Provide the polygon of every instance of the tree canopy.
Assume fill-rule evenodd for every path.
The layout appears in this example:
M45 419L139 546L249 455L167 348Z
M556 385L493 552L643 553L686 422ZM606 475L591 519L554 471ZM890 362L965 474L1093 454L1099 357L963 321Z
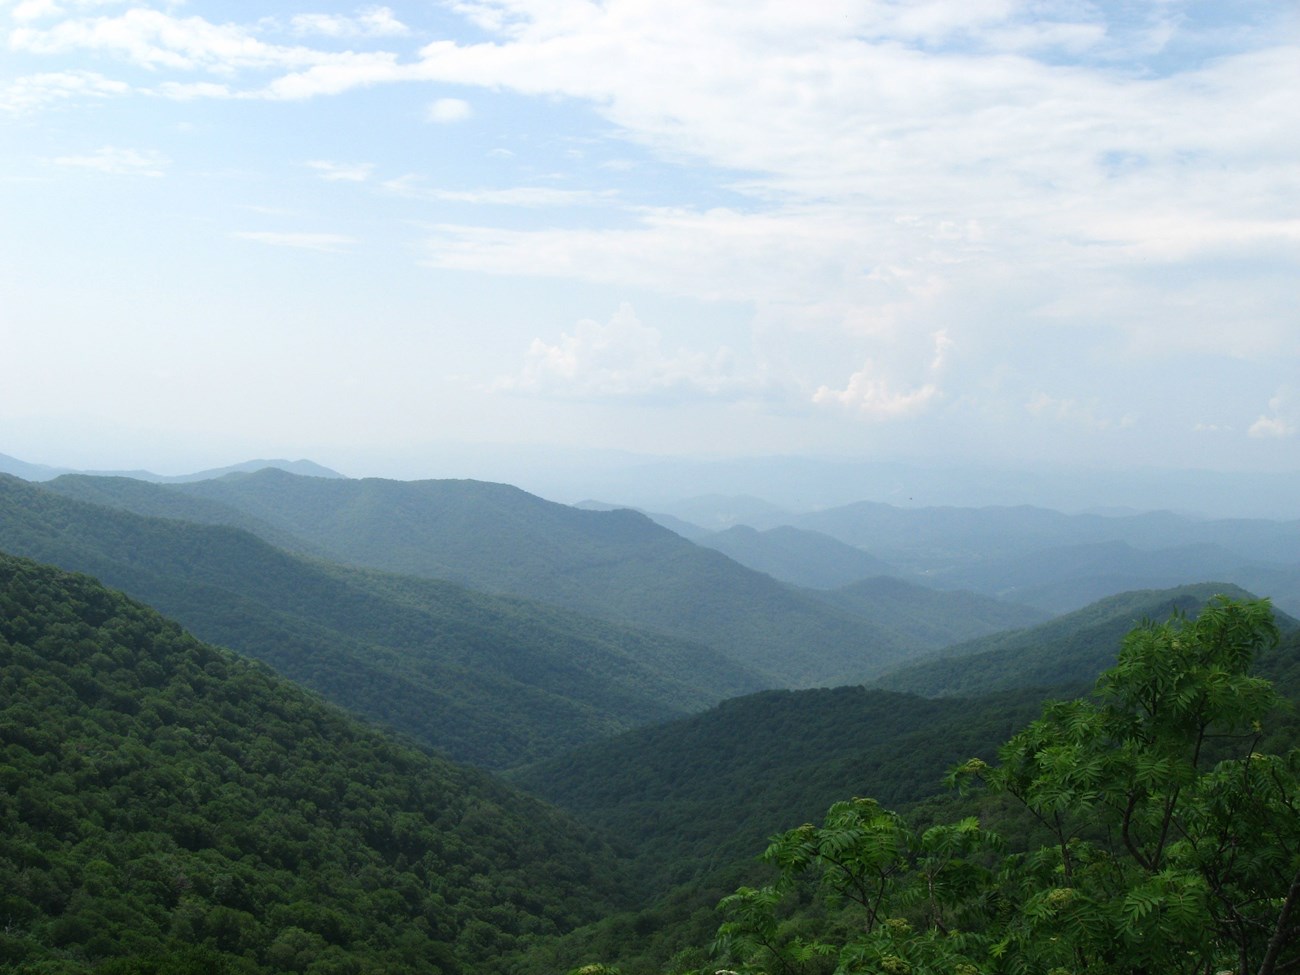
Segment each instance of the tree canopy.
M1117 665L1102 675L1093 698L1046 704L1041 716L1003 745L996 766L975 759L954 770L950 779L962 789L983 788L987 807L1008 800L1025 813L1016 832L991 830L976 816L919 829L871 799L857 798L832 805L822 825L806 824L776 837L763 855L778 873L768 886L740 889L722 902L725 917L715 948L721 964L742 975L856 975L863 972L920 975L1215 973L1270 975L1300 967L1300 749L1281 756L1256 751L1280 702L1270 683L1249 673L1253 659L1279 637L1268 601L1218 599L1196 616L1140 625L1125 637Z

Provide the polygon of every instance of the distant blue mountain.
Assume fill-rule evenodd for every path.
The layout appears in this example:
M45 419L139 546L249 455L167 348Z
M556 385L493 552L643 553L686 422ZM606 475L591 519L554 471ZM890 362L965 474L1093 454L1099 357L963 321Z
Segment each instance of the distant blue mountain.
M159 475L146 470L83 470L32 463L0 453L0 473L7 473L29 481L47 481L66 474L86 474L98 476L121 476L154 483L186 483L217 478L233 473L250 473L269 468L273 468L304 476L343 479L345 475L309 460L257 459L229 466L180 475Z

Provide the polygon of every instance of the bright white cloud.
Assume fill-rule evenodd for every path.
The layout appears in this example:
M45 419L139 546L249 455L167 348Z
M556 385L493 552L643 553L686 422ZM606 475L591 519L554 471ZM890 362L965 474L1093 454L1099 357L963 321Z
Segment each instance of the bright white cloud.
M464 121L473 116L473 110L469 103L461 99L453 98L439 98L430 105L426 114L428 121L440 124L447 124Z
M745 397L759 392L763 384L754 377L737 376L730 351L722 347L709 354L680 349L672 353L664 348L661 332L641 323L631 305L623 303L606 325L589 319L578 322L572 333L563 333L555 343L536 338L529 349L525 365L518 374L497 379L493 390L565 398L633 398L637 399L726 398Z
M396 18L392 10L387 7L371 7L360 10L355 16L327 14L305 14L294 16L290 22L292 32L302 35L316 34L336 38L381 37L401 37L410 33L410 29Z
M79 70L60 72L43 73L19 77L0 89L0 110L15 114L27 113L60 102L122 96L130 93L130 86L123 82L111 79L95 72Z
M396 56L390 52L361 53L324 51L301 45L291 46L271 44L260 40L251 28L232 23L216 24L199 16L177 17L159 10L137 7L118 15L65 20L48 27L19 27L10 32L9 43L14 50L34 55L57 56L83 51L112 55L130 64L154 71L207 71L229 76L246 71L287 70L294 73L277 78L270 88L301 89L303 82L293 80L298 73L310 77L312 69L340 71L348 80L321 87L320 92L336 92L390 78L383 73L394 63Z
M1250 437L1263 439L1276 438L1289 438L1300 432L1300 399L1293 388L1283 387L1269 401L1268 406L1269 412L1259 416L1249 428L1248 433Z
M232 233L232 237L266 244L279 247L295 248L321 252L334 253L346 251L357 242L354 238L344 235L326 233L241 231Z
M76 10L85 10L123 4L129 0L21 0L13 7L12 16L16 22L23 23L60 16Z
M54 164L63 167L90 170L109 175L162 177L172 161L157 151L104 146L86 155L57 157L52 160Z

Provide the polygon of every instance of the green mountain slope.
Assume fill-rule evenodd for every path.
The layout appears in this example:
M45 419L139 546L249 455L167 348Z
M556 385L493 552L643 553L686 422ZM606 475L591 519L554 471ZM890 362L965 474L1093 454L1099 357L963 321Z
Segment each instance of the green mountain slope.
M216 501L171 490L159 483L123 476L98 476L79 474L67 474L39 485L45 490L80 501L116 508L147 517L165 518L208 525L223 525L248 531L274 546L289 552L321 557L325 553L290 532L282 530L232 506Z
M328 552L331 558L386 571L448 579L480 590L512 593L606 618L647 626L710 645L779 686L812 686L863 680L915 651L881 628L687 541L631 510L588 511L549 502L507 485L468 481L324 480L268 470L171 488L236 507Z
M871 577L888 574L893 570L889 564L860 549L848 545L822 533L785 526L760 531L748 526L741 525L695 539L696 543L721 552L741 564L788 583L812 589L832 589Z
M578 824L482 775L406 747L325 705L260 665L192 639L173 623L89 579L0 555L0 870L0 969L17 972L196 975L217 972L270 975L286 972L490 973L503 953L589 921L626 901L621 872L604 847Z
M0 549L97 576L176 619L201 638L249 653L347 708L442 748L456 758L495 768L526 761L640 724L675 717L760 685L756 678L704 647L512 599L487 597L450 584L347 570L295 558L238 529L150 518L72 500L11 478L0 478Z
M865 688L841 688L829 691L766 692L725 703L705 713L662 726L638 730L511 774L517 781L571 809L576 816L614 831L635 855L636 874L651 888L665 880L685 883L636 912L615 916L547 945L528 960L527 973L545 975L598 960L615 961L626 975L719 970L711 953L688 947L710 943L721 919L711 906L738 885L756 886L772 880L754 861L775 831L822 820L824 797L872 796L888 808L903 810L920 826L974 816L1003 833L1016 850L1049 836L1042 825L1005 798L976 794L958 797L940 783L946 770L974 756L990 761L1009 734L1037 716L1044 697L1070 698L1088 691L1096 673L1079 685L1053 690L1027 689L973 697L924 700ZM1272 680L1285 700L1300 700L1300 629L1292 629L1277 648L1260 656L1256 673ZM1292 706L1270 716L1253 748L1281 754L1300 740L1300 719ZM782 913L783 924L802 925L799 911ZM1242 743L1218 743L1234 756ZM749 836L747 850L733 840Z
M986 637L948 648L941 656L905 667L877 679L876 686L930 696L981 694L1005 689L1087 683L1103 670L1113 666L1122 636L1143 620L1164 620L1177 611L1194 616L1216 593L1239 599L1255 597L1233 585L1218 583L1205 583L1165 590L1144 590L1124 593L1103 599L1085 608L1028 629ZM1289 619L1278 613L1280 626L1290 624Z
M843 609L873 620L897 633L903 638L927 649L936 650L964 641L1004 631L1022 628L1044 622L1049 615L1041 610L975 593L958 590L937 590L893 577L880 576L822 593L821 598Z
M636 872L652 890L687 882L750 857L768 835L816 817L828 803L845 795L872 795L897 806L942 792L942 776L950 765L980 753L987 758L1008 733L1039 708L1042 692L1004 694L988 700L929 699L860 687L843 687L830 690L770 691L727 701L701 714L667 724L639 729L511 773L512 781L619 837L636 859Z

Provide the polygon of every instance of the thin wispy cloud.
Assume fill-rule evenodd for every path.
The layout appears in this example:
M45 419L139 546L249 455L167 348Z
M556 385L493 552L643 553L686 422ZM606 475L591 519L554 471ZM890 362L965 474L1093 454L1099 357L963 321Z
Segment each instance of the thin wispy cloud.
M607 205L617 198L617 191L568 190L555 187L537 186L522 186L487 189L455 190L426 185L420 177L409 175L385 181L382 185L385 190L398 196L434 202L531 208L547 208Z
M105 175L159 177L164 175L172 161L158 151L104 146L87 154L55 157L52 161L56 166L97 172Z
M357 243L356 239L345 235L325 233L294 232L239 231L230 233L232 237L278 247L291 248L330 253L340 253L348 250Z
M75 70L71 71L41 73L19 77L0 87L0 110L13 114L28 113L60 103L90 99L96 100L127 95L131 89L129 85L92 71Z
M641 322L631 305L624 303L605 324L588 319L577 322L572 332L563 332L557 340L534 339L522 369L514 375L498 378L492 390L548 397L680 402L682 398L744 398L760 393L765 385L757 377L738 374L731 351L722 347L710 353L666 348L660 331Z
M315 160L305 163L308 167L316 171L321 178L327 181L364 182L368 180L375 168L373 163L342 163L324 160Z
M410 34L410 28L397 19L389 7L369 7L360 10L352 16L316 13L296 15L290 21L291 30L298 35L318 35L334 38L383 38L400 37Z

